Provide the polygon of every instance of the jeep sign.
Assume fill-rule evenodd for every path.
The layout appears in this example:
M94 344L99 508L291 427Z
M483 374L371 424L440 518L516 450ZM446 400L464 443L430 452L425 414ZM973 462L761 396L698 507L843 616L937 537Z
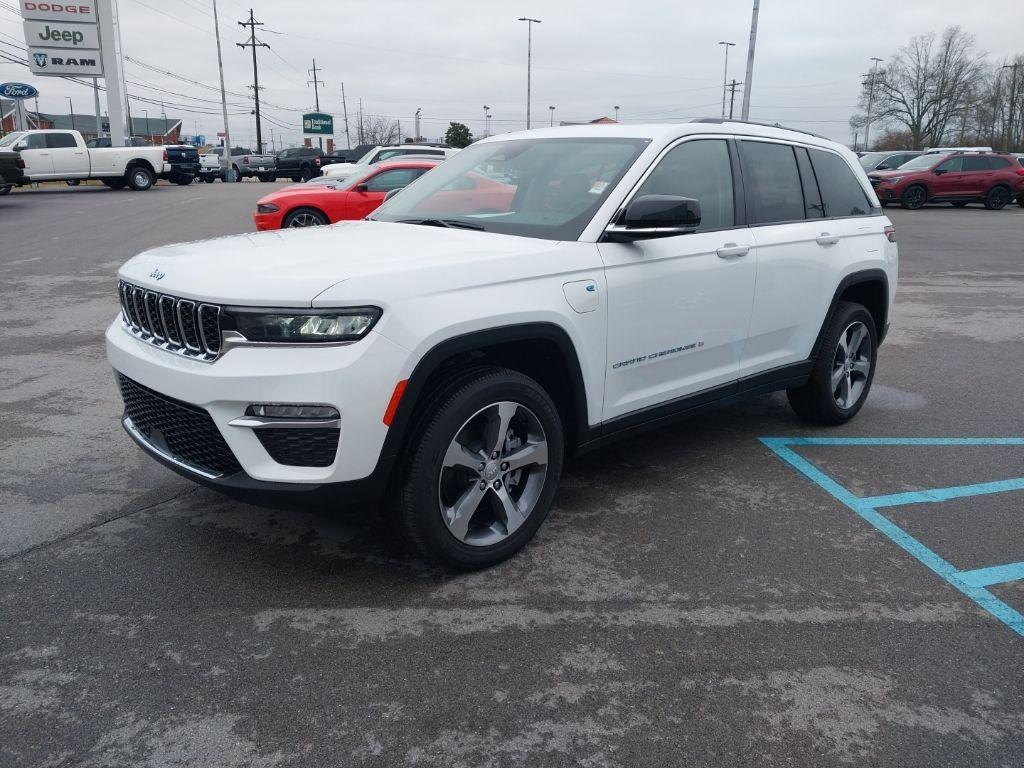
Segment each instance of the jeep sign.
M24 21L24 29L26 42L30 45L37 45L54 47L96 50L98 55L99 39L96 24L82 24L40 21Z
M30 47L28 51L28 58L30 70L35 74L57 76L65 75L99 77L103 75L103 70L100 52L96 50L76 50L57 48L42 48Z
M97 20L95 4L91 1L79 2L44 2L33 0L21 0L20 5L23 18L33 20L45 20L67 22L84 22L95 23Z

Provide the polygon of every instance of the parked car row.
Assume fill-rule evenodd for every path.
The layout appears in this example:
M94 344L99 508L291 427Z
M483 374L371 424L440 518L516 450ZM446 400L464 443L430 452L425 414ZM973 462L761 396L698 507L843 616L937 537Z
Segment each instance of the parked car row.
M990 210L1000 210L1013 200L1024 206L1024 163L1014 155L988 150L963 150L958 148L920 153L897 166L890 165L888 158L878 160L870 156L882 153L870 153L860 158L861 166L875 162L875 168L868 173L869 180L883 206L894 203L911 210L919 209L927 203L946 202L961 208L971 203L981 203Z

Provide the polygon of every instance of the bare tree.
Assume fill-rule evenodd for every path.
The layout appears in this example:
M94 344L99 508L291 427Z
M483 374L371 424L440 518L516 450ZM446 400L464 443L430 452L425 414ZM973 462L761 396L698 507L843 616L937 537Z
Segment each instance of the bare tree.
M906 130L913 148L941 144L945 136L966 133L968 120L978 89L984 82L985 68L984 54L978 51L973 37L957 26L947 28L939 38L933 33L916 37L891 57L884 72L875 81L873 118L898 132ZM866 104L870 85L866 81L861 101Z
M361 117L361 122L358 127L358 135L362 136L363 143L386 146L399 143L399 126L397 121L384 117L366 115Z

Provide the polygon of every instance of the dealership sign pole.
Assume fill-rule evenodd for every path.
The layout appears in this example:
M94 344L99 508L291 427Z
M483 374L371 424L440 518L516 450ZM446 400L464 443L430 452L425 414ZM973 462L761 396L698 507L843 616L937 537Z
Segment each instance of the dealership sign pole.
M104 77L106 85L111 142L113 146L123 146L125 137L124 112L114 34L113 0L71 0L67 2L40 0L20 0L30 71L39 76L74 77Z

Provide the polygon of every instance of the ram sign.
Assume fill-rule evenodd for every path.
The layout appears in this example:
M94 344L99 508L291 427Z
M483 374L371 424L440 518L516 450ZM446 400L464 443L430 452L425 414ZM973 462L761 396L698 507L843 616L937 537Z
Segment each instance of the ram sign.
M103 75L102 61L99 50L87 50L79 51L71 49L29 47L28 52L29 68L34 74L56 76L66 75L98 77Z
M303 115L303 134L327 136L333 135L333 116L322 113L307 113Z

